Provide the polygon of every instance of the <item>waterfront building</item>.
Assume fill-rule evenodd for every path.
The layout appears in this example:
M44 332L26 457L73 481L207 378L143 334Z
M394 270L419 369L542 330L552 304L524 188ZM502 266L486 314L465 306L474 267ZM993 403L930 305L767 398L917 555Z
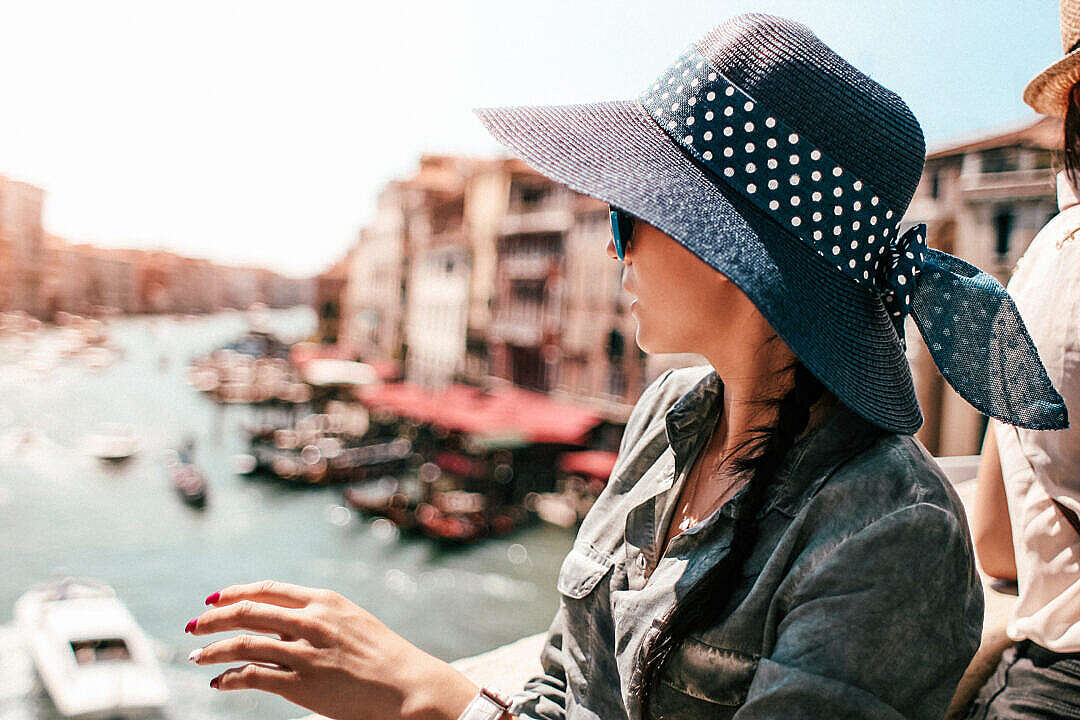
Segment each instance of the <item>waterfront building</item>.
M400 359L403 301L404 230L405 216L401 199L402 190L399 182L391 182L378 194L374 223L361 230L348 268L342 308L342 333L344 340L352 346L366 359L380 361Z
M479 164L471 159L442 155L423 155L416 173L408 179L389 182L379 194L374 221L362 231L348 264L348 279L343 298L342 336L368 360L403 362L406 377L412 382L431 387L443 387L465 372L465 341L473 276L473 253L468 240L475 236L465 233L465 185Z
M220 269L223 275L223 298L222 302L224 307L236 309L245 309L260 301L261 291L258 275L253 268L241 267L224 267Z
M570 259L567 255L566 237L574 222L571 191L545 178L523 164L511 163L506 210L500 224L497 241L492 325L488 332L489 353L492 360L492 374L522 387L547 392L558 386L565 307L565 277Z
M74 244L44 231L42 217L44 190L0 175L0 272L6 280L0 287L0 311L21 310L43 319L51 319L58 311L81 314L112 313L209 313L225 308L245 309L258 301L277 309L313 302L312 279L287 278L265 269L218 266L208 260L181 256L167 251L103 248L84 243Z
M315 278L315 291L314 304L318 319L318 328L316 332L318 342L325 344L337 344L340 338L340 322L342 301L346 280L346 269L348 265L348 255L328 270Z
M41 318L47 311L44 289L45 279L44 269L48 254L42 220L44 190L33 185L0 176L0 270L5 280L0 286L0 310L22 310Z
M137 301L134 278L133 265L125 256L123 251L99 248L88 245L78 245L73 248L81 257L81 265L85 274L85 303L93 311L113 314L128 313L132 311Z
M261 283L262 300L267 306L278 309L306 305L310 306L314 304L315 283L313 279L289 277L267 270L258 270ZM224 292L224 279L228 275L222 274ZM225 268L219 268L219 273Z
M419 172L407 183L405 241L407 263L403 270L406 285L403 321L405 379L432 388L446 387L464 371L472 254L464 222L466 181L475 169L475 163L467 158L444 155L426 155L421 158Z
M45 312L45 319L51 319L59 312L84 314L89 310L86 304L87 286L87 276L81 253L60 237L46 233L43 285Z
M99 248L86 244L71 245L56 235L46 235L40 270L41 283L40 296L41 317L51 320L58 311L85 315L127 313L140 312L136 283L135 265L129 251Z
M1060 149L1062 129L1061 119L1044 118L1037 121L952 142L929 150L922 179L906 215L906 221L927 223L929 245L973 263L1006 285L1015 265L1039 229L1057 212L1053 151ZM909 354L925 422L917 436L933 454L940 456L966 455L979 452L987 419L962 400L942 378L914 325L907 331Z

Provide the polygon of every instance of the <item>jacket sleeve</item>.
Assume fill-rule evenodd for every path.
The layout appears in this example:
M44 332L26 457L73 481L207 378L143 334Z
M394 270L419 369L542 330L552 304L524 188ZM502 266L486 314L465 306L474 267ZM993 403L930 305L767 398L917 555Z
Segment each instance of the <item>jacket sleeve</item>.
M541 663L543 674L534 677L526 683L523 690L512 697L511 713L518 718L536 720L562 720L566 714L566 679L562 659L562 643L565 606L560 602L560 607L548 631L546 640L541 653Z
M960 678L979 645L983 612L983 599L968 536L957 516L935 505L922 503L905 507L875 521L849 537L815 549L794 569L784 616L778 625L774 652L760 660L745 703L734 716L740 720L763 719L840 718L888 720L942 718Z

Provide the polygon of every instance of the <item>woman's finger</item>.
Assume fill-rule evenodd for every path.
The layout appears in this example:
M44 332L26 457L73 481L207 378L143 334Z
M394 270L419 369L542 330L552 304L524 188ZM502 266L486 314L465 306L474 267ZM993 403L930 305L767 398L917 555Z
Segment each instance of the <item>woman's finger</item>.
M272 667L259 663L249 663L240 667L230 668L210 681L210 686L220 690L256 689L284 696L297 681L297 675L294 671Z
M274 604L290 608L298 608L305 607L323 591L294 584L271 580L265 580L258 582L245 584L231 585L208 597L205 603L219 607L245 600Z
M200 635L233 630L248 630L310 640L313 644L325 641L326 637L325 629L318 621L299 611L247 600L243 600L220 608L212 608L190 622L185 630L195 635Z
M215 642L193 651L189 658L193 663L200 665L242 661L259 661L273 664L286 669L293 669L302 664L306 664L306 651L312 650L309 643L286 642L264 636L248 635L241 635Z

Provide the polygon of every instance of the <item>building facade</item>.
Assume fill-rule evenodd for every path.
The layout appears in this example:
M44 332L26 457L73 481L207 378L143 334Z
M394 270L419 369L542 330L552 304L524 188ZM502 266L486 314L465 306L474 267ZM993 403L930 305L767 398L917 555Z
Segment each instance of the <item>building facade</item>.
M0 270L5 280L0 285L0 310L22 310L39 317L46 313L44 289L46 279L45 266L49 255L42 220L44 190L30 184L0 176Z

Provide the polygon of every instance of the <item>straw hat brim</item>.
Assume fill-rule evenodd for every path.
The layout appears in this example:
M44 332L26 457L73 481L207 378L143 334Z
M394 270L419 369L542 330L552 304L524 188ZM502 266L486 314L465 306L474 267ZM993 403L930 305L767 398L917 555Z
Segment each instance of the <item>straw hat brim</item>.
M1069 92L1073 85L1080 81L1080 48L1068 54L1045 69L1030 81L1023 92L1023 100L1037 112L1050 116L1064 118Z
M490 108L474 110L491 134L521 159L553 180L627 211L661 230L732 281L748 297L808 369L853 410L880 427L899 433L914 433L922 421L905 352L881 299L841 274L800 239L788 232L723 181L704 170L672 141L636 100L573 105Z

